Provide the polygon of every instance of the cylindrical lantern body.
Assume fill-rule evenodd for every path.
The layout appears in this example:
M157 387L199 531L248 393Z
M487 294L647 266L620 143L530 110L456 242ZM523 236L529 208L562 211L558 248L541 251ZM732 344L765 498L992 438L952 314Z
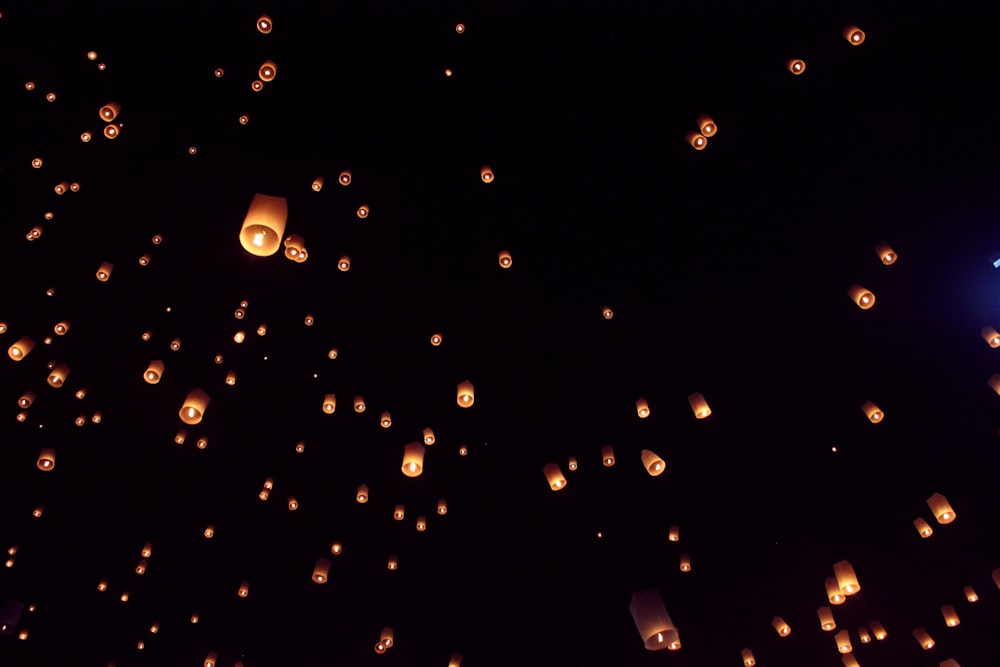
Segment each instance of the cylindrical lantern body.
M391 648L393 644L394 634L393 628L389 627L385 627L380 634L380 642L387 648Z
M804 72L806 68L806 62L800 59L791 59L786 62L786 68L792 73L796 75L800 75Z
M240 234L240 241L243 248L248 252L257 256L270 256L278 251L284 232L287 219L287 202L285 198L260 194L255 194L244 221Z
M702 114L697 118L697 122L701 135L707 138L714 136L717 132L717 126L711 117L706 114Z
M457 397L456 399L459 406L465 408L471 407L474 403L474 387L470 381L466 380L458 385L457 390Z
M318 558L314 566L314 570L312 576L313 581L318 584L323 584L327 582L329 576L330 560L323 558Z
M748 648L741 649L741 655L743 662L744 667L755 667L756 661L754 656L752 650Z
M460 667L461 663L462 657L459 653L453 653L449 661L448 667Z
M238 590L238 596L245 599L248 595L249 589L249 582L243 581L240 586Z
M335 412L336 406L336 398L335 394L326 394L324 398L322 406L323 412L327 414L331 414Z
M402 466L402 471L405 476L410 477L415 477L420 476L422 472L425 449L419 442L412 442L405 445Z
M858 629L858 635L860 640L862 644L870 643L871 639L870 633L866 627L863 626Z
M150 384L157 384L160 380L164 371L164 364L162 360L154 360L150 361L144 374L143 375L145 381Z
M70 328L71 324L68 320L63 320L54 325L54 332L58 335L65 335Z
M392 422L391 417L391 413L385 410L380 417L380 425L384 428L389 428Z
M54 469L56 458L55 450L51 448L46 448L41 450L36 462L38 468L43 471L50 471Z
M9 347L8 354L11 359L18 362L28 355L35 345L34 341L27 337L22 337Z
M665 470L665 462L655 453L647 449L643 449L641 452L642 462L649 475L654 476L660 476Z
M821 627L825 631L831 631L835 630L836 626L832 612L832 610L828 607L820 607L817 612Z
M875 297L873 293L859 285L855 284L848 291L849 297L862 309L866 310L871 308L875 302Z
M30 391L26 391L18 400L18 406L25 409L29 408L33 403L36 397L34 393Z
M880 410L878 406L871 401L866 401L861 407L862 410L871 422L874 424L880 423L884 418L884 413Z
M640 398L636 400L636 408L638 416L643 419L648 417L650 413L648 403L645 398Z
M195 425L201 422L208 405L210 401L210 397L200 388L196 388L188 394L179 412L181 421L189 425Z
M428 427L429 428L424 428L422 432L424 444L429 446L434 444L435 440L435 435L432 429Z
M991 348L996 348L1000 347L1000 333L994 327L986 326L981 330L981 334L984 340L988 343Z
M677 631L664 605L658 590L654 588L641 591L634 592L629 607L633 620L647 650L659 650L667 648L669 643L667 635L670 631Z
M603 446L602 449L602 459L604 467L612 467L615 462L614 452L612 446Z
M359 395L354 397L353 403L355 412L360 413L365 411L366 407L363 396Z
M698 132L691 131L686 134L685 139L691 146L697 150L702 150L707 147L708 141L706 137Z
M671 526L668 533L668 541L675 542L679 541L679 526Z
M897 259L897 255L893 249L885 242L880 242L875 245L876 252L884 265L892 265Z
M851 653L853 649L850 639L848 630L840 630L835 636L835 641L839 652L843 654Z
M711 415L711 410L706 401L701 393L696 392L689 395L688 400L696 418L703 419Z
M850 596L859 592L861 588L852 565L848 561L844 560L833 565L837 583L840 589L846 596Z
M491 183L494 179L494 175L490 166L487 165L483 165L480 170L481 176L481 180L485 183Z
M356 498L357 502L362 503L366 503L369 498L369 488L363 484L358 487Z
M877 641L882 641L887 637L887 633L883 625L878 621L874 621L869 623L872 633Z
M951 523L955 519L956 515L946 497L939 493L935 493L926 501L932 513L940 524L945 524Z
M106 122L111 122L117 117L120 111L120 105L117 103L112 101L102 106L99 112L100 118Z
M405 518L405 509L404 505L396 505L394 509L393 516L394 520L400 521Z
M843 31L844 38L852 45L860 45L865 41L866 35L862 30L852 25L846 25Z
M963 590L968 602L973 603L978 602L978 595L972 586L965 586Z
M578 463L576 457L569 457L568 462L568 468L570 471L574 471L578 469Z
M102 282L106 282L109 279L113 269L113 265L108 262L102 262L97 271L96 274L97 279Z
M259 79L265 82L270 82L276 77L276 66L274 62L270 60L266 60L260 67L258 71L258 75Z
M945 622L948 627L954 627L960 625L960 620L957 613L952 605L945 605L941 607L941 612Z
M511 253L507 250L503 250L498 253L498 262L501 268L510 268L512 265L512 260Z
M205 659L204 662L204 667L215 667L218 659L218 655L216 651L211 651Z
M921 517L919 517L912 522L922 538L928 538L933 534L933 530L926 520Z
M846 654L842 655L842 662L845 667L861 667L857 660L851 652Z
M934 647L935 643L934 641L924 628L919 627L914 629L912 634L920 646L925 650L929 650Z
M772 619L772 625L777 633L783 637L790 635L791 630L790 626L785 622L783 618L776 616Z
M691 562L689 554L681 554L679 564L680 570L683 572L691 572Z
M837 582L837 579L833 577L827 577L825 584L828 599L831 604L836 605L842 604L846 601L846 597L840 588Z
M439 515L443 515L447 514L447 504L445 499L440 499L437 504L437 512Z
M566 485L566 480L562 473L558 464L554 463L549 463L543 467L543 472L552 491L557 491L563 489Z
M70 371L69 366L64 363L60 363L51 371L47 379L49 385L56 388L62 387Z

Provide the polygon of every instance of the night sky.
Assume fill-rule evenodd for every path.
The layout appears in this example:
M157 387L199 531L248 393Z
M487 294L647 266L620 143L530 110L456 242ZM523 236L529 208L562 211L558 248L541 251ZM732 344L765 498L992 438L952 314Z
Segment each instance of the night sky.
M939 14L906 4L887 10L871 3L504 3L354 6L344 3L128 3L24 2L0 5L0 330L4 350L26 336L36 344L24 360L0 359L0 544L11 558L0 579L0 665L200 667L213 651L219 666L447 666L455 653L464 667L527 665L739 666L748 647L761 667L843 666L834 634L821 628L816 609L829 605L863 667L935 667L950 657L963 667L996 666L1000 652L1000 492L1000 398L987 383L1000 364L981 329L1000 326L1000 208L996 53L987 2ZM304 239L307 261L249 254L240 244L240 229L256 193L287 199L287 234ZM657 588L683 643L679 650L647 651L628 608L633 592ZM824 584L844 559L854 566L862 591L832 606ZM403 448L433 428L419 477L402 474ZM184 425L178 411L196 387L212 397L200 424ZM946 496L958 518L941 525L926 502L935 492ZM686 141L704 114L718 127L701 151ZM663 475L648 475L639 454L648 448L664 459ZM854 284L871 291L876 305L862 310L847 294ZM476 389L472 407L457 405L456 387L467 379ZM557 463L568 483L553 492L542 470ZM887 639L863 644L858 630L878 621ZM687 398L701 392L713 413L697 420ZM277 73L258 93L250 88L267 59ZM327 584L310 579L318 558L331 561ZM165 365L159 384L142 381L153 359ZM70 367L62 387L45 381L57 363ZM921 626L937 644L924 651L911 633ZM384 627L395 630L392 648L375 653ZM941 606L953 605L962 624L947 628ZM35 465L49 447L57 453L52 471ZM865 31L863 44L844 39L846 24ZM898 258L886 266L875 247L884 241ZM861 408L869 400L885 415L874 424ZM98 113L110 101L121 107L111 124ZM793 629L781 638L770 623L777 615ZM920 516L934 529L924 540L913 525ZM114 266L106 283L94 275L105 261ZM256 29L262 13L274 23L269 35ZM321 409L326 394L338 397L332 415ZM794 57L806 62L799 76L785 66Z

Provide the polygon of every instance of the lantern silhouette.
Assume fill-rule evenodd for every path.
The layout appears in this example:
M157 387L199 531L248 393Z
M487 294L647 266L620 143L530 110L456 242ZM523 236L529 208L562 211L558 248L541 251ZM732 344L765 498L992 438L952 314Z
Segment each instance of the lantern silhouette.
M929 650L935 646L935 642L923 627L918 627L913 630L912 634L920 646L925 650Z
M926 502L937 521L941 524L947 524L955 520L956 515L954 511L945 496L935 492Z
M962 589L969 603L974 603L978 601L978 595L972 586L966 586Z
M650 476L660 476L665 470L665 462L656 454L650 450L644 448L641 452L641 456L643 464Z
M709 417L712 412L706 401L701 393L696 392L689 395L688 400L696 418L699 419L703 419Z
M404 450L402 466L402 471L405 476L410 477L415 477L420 476L422 472L425 449L419 442L412 442L405 445Z
M786 62L786 67L791 73L795 75L799 75L803 73L806 69L806 64L804 60L792 58Z
M676 629L664 605L658 590L654 588L634 592L629 606L629 610L646 650L661 650L667 648L674 641L679 641Z
M273 23L269 16L265 15L262 15L257 19L257 30L263 34L267 34L271 32L273 28Z
M576 457L569 457L568 462L568 469L571 471L576 471L578 468L578 463Z
M745 667L755 667L756 663L752 650L748 648L741 649L741 656Z
M772 619L772 625L777 633L782 637L786 637L790 634L791 630L790 626L785 622L783 618L776 616Z
M941 607L941 612L945 622L948 627L955 627L960 624L960 620L953 606L951 605L945 605Z
M382 428L389 428L392 423L391 415L388 411L384 411L380 417L380 424Z
M647 400L643 398L636 399L636 408L638 416L643 419L648 417L650 413Z
M988 343L991 348L996 348L1000 347L1000 333L994 328L990 326L982 327L981 334L984 340Z
M356 499L358 503L367 503L369 498L369 490L366 485L362 484L357 489Z
M869 625L871 629L872 633L877 641L881 641L887 638L887 633L884 627L880 622L876 621L872 621Z
M859 592L861 588L852 565L848 561L844 560L834 564L834 571L837 583L840 589L846 596L850 596Z
M425 445L429 446L434 444L435 440L435 436L433 430L428 427L423 429L422 433L423 437L423 441Z
M832 610L828 607L820 607L817 611L818 616L822 630L827 631L833 631L836 627L832 612Z
M875 303L875 297L873 293L859 285L855 284L848 291L849 296L861 309L866 310L871 308Z
M457 395L456 399L459 406L465 408L471 407L474 403L474 387L470 381L466 380L457 386Z
M363 396L357 394L354 398L353 404L355 412L360 413L365 411L366 407Z
M481 180L485 183L492 183L494 179L494 175L491 168L487 165L482 165L480 172L481 176Z
M148 266L151 260L151 255L147 254L142 255L139 259L139 264L142 266Z
M416 530L419 532L425 532L427 524L426 521L426 517L422 516L418 516L416 523Z
M41 235L43 233L43 229L42 225L35 225L26 235L26 239L29 241L37 240Z
M108 262L102 262L97 271L96 274L97 279L102 282L107 282L111 274L113 269L113 265Z
M612 446L604 446L602 449L602 459L604 467L612 467L615 462L614 452Z
M552 491L557 491L566 487L566 480L562 473L557 463L550 463L544 466L543 472Z
M271 60L267 60L259 67L258 74L259 79L265 82L270 82L276 77L276 65Z
M897 259L897 255L893 249L885 242L880 242L875 245L875 250L883 264L887 266L892 265Z
M8 356L15 361L20 361L29 354L35 345L34 341L27 337L20 337L8 350Z
M919 517L913 521L915 527L922 538L928 538L933 534L933 530L929 524L921 517Z
M668 532L668 541L675 542L679 541L679 526L671 526Z
M690 131L685 136L685 141L691 145L696 150L702 150L707 147L708 140L705 136L698 132Z
M211 398L200 388L197 388L189 392L179 412L181 421L189 425L195 425L201 422Z
M330 560L323 558L319 558L315 563L312 575L312 580L318 584L325 584L328 580L329 574Z
M853 649L850 639L848 630L842 630L835 634L835 641L839 652L843 654L851 653Z
M52 370L47 379L49 385L56 388L62 387L70 371L69 366L64 363L60 363Z
M164 365L162 360L153 360L149 362L146 370L143 375L144 380L149 384L158 384L164 371Z
M288 212L286 199L281 197L258 194L254 196L245 218L240 234L240 241L243 248L251 254L258 256L269 256L275 254L278 250L284 233Z
M829 602L834 605L838 605L843 604L846 600L845 596L838 585L836 579L832 577L827 577L825 584L826 590Z
M512 265L512 258L510 252L506 250L503 250L498 253L498 262L501 268L510 268Z
M37 459L36 464L39 469L43 471L50 471L54 469L56 458L55 450L51 448L43 448L41 451Z
M437 514L442 516L446 514L448 510L446 500L444 499L440 499L437 504Z
M862 410L871 422L874 424L880 423L884 418L884 414L877 405L870 401L866 401L861 407Z
M860 640L862 644L867 644L871 642L871 636L868 631L867 627L861 626L863 627L858 628L858 635Z
M689 554L681 554L679 561L679 567L682 572L691 572L691 562Z
M843 34L844 38L851 44L856 46L861 44L865 41L866 35L862 30L852 25L847 25L844 27Z

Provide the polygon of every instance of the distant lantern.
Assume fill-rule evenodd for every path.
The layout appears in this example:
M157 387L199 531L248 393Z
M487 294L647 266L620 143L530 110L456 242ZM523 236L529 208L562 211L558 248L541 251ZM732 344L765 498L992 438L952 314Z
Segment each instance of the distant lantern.
M49 385L56 388L62 387L70 371L70 369L68 365L64 363L60 363L52 370L47 379Z
M314 324L315 320L312 314L307 314L304 319L304 322L305 326L311 326Z
M441 333L433 333L430 339L432 346L440 346L443 340Z
M97 424L101 422L102 418L102 414L100 411L96 411L93 415L91 419L92 423Z
M185 442L187 433L185 429L180 429L175 436L174 440L176 444L182 445Z
M418 516L416 523L416 530L419 532L424 532L427 526L426 517L422 516Z
M871 422L874 424L880 423L884 418L884 414L877 405L870 401L866 401L861 407L862 410Z
M686 134L685 139L695 150L702 150L707 147L708 140L705 136L698 132L691 131Z
M665 463L662 458L652 451L644 448L641 452L641 456L643 464L650 476L660 476L665 470Z
M461 662L462 658L461 654L453 653L450 658L448 665L448 667L460 667Z
M335 394L326 394L323 401L322 408L324 413L329 414L334 414L336 407L336 398Z
M351 264L351 258L347 255L342 255L338 261L337 267L341 272L345 272L349 271Z
M988 343L991 348L996 348L1000 347L1000 333L994 328L990 326L982 327L981 334L984 340Z
M15 361L20 361L29 354L35 345L34 341L27 337L20 337L8 350L8 356Z
M434 431L428 427L423 429L422 433L423 437L423 441L425 445L429 446L435 444L435 436Z
M251 89L255 92L259 92L263 90L264 86L264 82L258 79L251 82Z
M61 336L66 334L69 330L71 325L69 321L63 320L55 325L53 329L56 334Z
M363 484L358 486L356 497L357 502L363 504L368 502L369 496L369 488Z
M151 555L152 547L151 543L146 542L141 552L141 556L144 558L149 558Z
M388 556L387 563L387 569L393 571L398 570L398 560L395 554Z
M274 62L270 60L266 60L260 67L258 71L258 75L259 79L265 82L272 82L276 75L276 66Z
M578 462L576 457L568 457L568 469L571 471L576 471L578 468Z
M353 402L354 409L356 413L361 413L365 411L366 407L364 397L360 395L355 395Z
M557 491L565 488L567 482L560 469L559 465L555 463L549 463L543 467L543 472L552 491Z
M49 102L53 102L55 101L57 97L55 93L51 92L46 94L46 100Z
M875 298L874 294L862 286L855 284L847 291L848 295L861 309L866 310L871 308L875 303Z
M163 239L162 235L158 234L155 234L152 238L151 240L154 245L158 245L162 244Z
M780 616L775 616L771 623L775 630L781 637L785 637L789 635L791 631L790 627Z
M197 147L195 146L190 146L188 149L189 154L194 155L197 153Z
M105 592L107 589L107 580L103 580L98 583L97 590L100 592Z
M922 538L928 538L933 534L933 530L926 520L921 517L919 517L912 522Z
M825 582L825 586L829 602L834 605L838 605L842 604L846 601L846 597L837 584L837 580L833 577L828 577Z
M256 332L258 336L262 336L266 335L267 331L267 326L266 324L262 324L260 325L259 325Z
M336 348L330 348L328 351L327 355L329 359L333 360L337 358L338 354L338 349Z
M215 530L213 525L209 524L204 530L203 533L204 537L209 539L214 538Z
M328 580L329 575L330 561L325 558L318 558L314 565L314 569L312 575L312 580L318 584L325 584Z
M43 227L40 225L35 225L26 235L26 239L29 241L37 240L43 232Z
M26 90L30 91L35 89L35 83L31 81L25 82L25 86Z
M41 167L43 164L43 160L40 158L35 158L31 159L31 163L32 167L37 169Z
M786 67L791 73L795 75L799 75L803 73L806 69L806 64L804 60L794 58L786 61Z
M44 505L38 505L32 512L32 516L35 518L39 518L43 515L44 509Z
M29 408L33 403L36 397L34 393L30 391L26 391L18 400L18 406L25 409Z
M818 607L817 613L822 630L827 631L832 631L836 629L836 623L835 623L832 611L829 607Z
M210 397L200 388L196 388L188 394L179 412L180 419L186 424L193 425L200 423L210 401Z
M491 167L487 165L482 165L480 172L481 176L481 180L485 183L489 183L493 182L494 178L494 174L492 171Z
M303 453L305 449L305 443L304 441L300 441L296 444L295 449L296 453Z
M144 559L137 564L135 571L137 575L143 575L147 569L148 565L147 561Z
M380 424L382 428L389 428L392 423L391 415L389 411L384 411L380 417Z
M287 503L287 506L290 511L296 511L299 507L299 503L294 496L289 496Z
M401 469L404 475L408 477L416 477L421 475L422 471L425 451L423 445L417 442L411 442L404 446L403 460Z
M238 330L233 337L234 342L240 344L244 342L246 337L246 333L242 330Z
M848 597L860 592L861 588L854 570L850 562L845 560L835 563L833 567L837 583L842 592Z
M257 30L263 34L268 34L272 31L273 23L270 17L266 15L262 15L257 19Z
M645 398L640 398L636 400L636 408L638 416L643 419L648 417L650 413L648 403Z
M842 630L835 635L835 640L839 653L844 654L851 653L853 649L850 639L848 630Z
M709 417L712 413L712 412L705 399L701 393L696 392L689 395L688 400L691 407L697 419L703 419Z
M109 279L113 269L113 265L108 262L102 262L97 271L96 274L97 279L102 282L105 282Z
M604 319L609 320L613 318L613 310L609 307L606 306L602 308L602 315Z
M22 422L26 421L29 415L28 411L21 411L16 415L16 419L18 422Z
M145 381L150 384L157 384L160 380L164 371L164 363L160 360L153 360L149 362L146 370L143 375Z
M503 250L498 253L498 262L501 268L510 268L512 265L512 258L510 252L506 250Z
M877 641L881 641L887 638L887 633L883 625L878 621L873 621L868 625L871 629L872 633Z
M461 34L465 33L465 28L464 24L460 23L456 24L455 29L456 33Z
M393 512L393 519L397 521L402 521L405 517L405 509L404 505L396 505Z
M681 554L679 561L679 567L682 572L691 572L691 560L689 554Z
M717 126L711 117L705 114L701 114L697 119L697 121L701 135L707 138L714 136L717 132Z
M865 626L861 626L863 627L858 628L858 635L860 640L862 644L867 644L871 642L871 636Z
M204 667L217 667L218 653L212 650L206 657L204 661Z
M748 648L741 649L741 656L745 667L755 667L756 663L752 650Z
M245 125L247 124L249 120L249 116L244 114L244 115L239 116L238 120L241 125Z
M356 214L359 219L364 219L368 217L370 213L370 209L368 205L362 204L357 208Z
M610 467L614 466L615 462L614 450L612 446L609 445L602 447L602 462L605 467Z
M989 386L1000 396L1000 374L993 374L988 381Z
M629 606L630 613L646 649L651 651L666 649L672 641L679 641L676 629L665 607L658 590L654 588L634 592Z
M113 101L106 104L100 108L99 113L100 118L106 122L111 122L117 117L120 111L120 105Z
M225 73L223 67L219 67L214 70L214 74L216 78L220 78L225 75L223 74Z
M148 266L151 260L151 256L148 253L143 255L139 259L139 264L142 266Z
M935 642L923 627L918 627L913 630L912 634L920 646L925 650L930 650L935 646Z
M467 446L463 445L459 447L459 455L464 457L468 455L468 450Z
M897 259L897 255L893 249L884 241L876 244L875 246L875 250L883 264L887 266L894 264Z
M342 544L338 542L334 542L331 546L331 554L336 555L340 555L343 550Z
M963 591L969 603L973 603L977 602L979 598L978 595L972 586L964 586Z
M172 351L177 351L180 349L182 342L180 338L176 338L171 341L169 346Z
M465 408L471 407L474 403L474 386L470 381L466 380L461 383L457 386L457 396L456 401L459 406Z
M941 612L945 622L948 627L956 627L961 623L957 613L952 605L945 605L941 607Z
M79 192L81 188L80 184L77 182L72 182L70 185L70 191L74 193Z
M842 33L845 39L851 44L856 46L862 44L865 40L866 36L864 32L856 26L850 25L846 25Z
M446 500L444 499L439 499L437 505L437 514L442 516L446 514L448 510Z
M278 251L284 232L288 214L286 198L259 194L255 194L247 213L240 234L240 241L243 248L251 254L258 256L270 256Z
M932 513L940 524L947 524L955 520L956 515L954 511L945 496L935 493L926 501Z
M41 451L36 461L36 466L43 471L50 471L54 469L56 458L55 450L51 448L43 448Z
M238 589L238 596L245 599L248 595L249 589L249 581L243 581L240 585Z
M312 190L316 192L320 192L322 190L324 179L321 175L320 177L315 178L311 186Z
M846 653L848 654L843 654L841 660L844 667L861 667L857 660L852 653Z
M119 136L120 132L120 125L109 124L104 127L103 134L107 139L115 139Z
M668 533L668 541L675 542L679 541L679 526L674 525L670 527Z

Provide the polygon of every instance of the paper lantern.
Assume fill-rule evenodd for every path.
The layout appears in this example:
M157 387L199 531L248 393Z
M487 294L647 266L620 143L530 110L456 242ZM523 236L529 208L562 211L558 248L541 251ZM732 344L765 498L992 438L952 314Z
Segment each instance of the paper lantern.
M357 208L356 214L359 219L364 219L368 217L370 213L370 209L368 205L362 204Z
M107 282L111 274L113 269L113 265L108 262L102 262L97 271L96 274L97 279L102 282Z
M915 527L922 538L926 538L930 537L933 533L931 526L921 517L919 517L913 521Z
M872 308L875 303L875 297L873 293L859 285L855 284L847 291L848 295L861 309L866 310Z
M418 516L416 523L416 530L419 532L425 532L427 524L426 521L426 517L422 516Z
M422 472L425 449L419 442L412 442L405 445L404 450L402 466L402 471L405 476L410 477L416 477L420 476Z
M512 260L510 252L506 250L503 250L498 253L498 262L501 268L510 268L512 265Z
M982 327L981 334L984 340L988 343L991 348L996 348L1000 347L1000 333L994 328L990 326Z
M701 393L696 392L689 395L688 400L691 407L697 419L703 419L708 417L713 413Z
M436 333L431 336L430 341L433 346L440 346L443 339L440 333Z
M955 627L960 624L960 620L953 606L951 605L945 605L941 607L941 612L945 622L948 627Z
M318 584L324 584L328 581L329 573L330 561L324 558L320 558L315 562L311 580Z
M389 428L392 423L391 415L389 411L384 411L380 417L380 424L382 428Z
M394 555L389 555L387 562L387 569L393 571L398 570L398 558Z
M97 589L100 592L105 592L107 589L107 580L103 580L98 584Z
M871 642L871 636L868 631L868 629L863 626L858 629L858 635L860 640L862 644L867 644Z
M403 520L405 517L405 509L403 505L396 505L393 512L393 516L394 520L399 521Z
M42 225L35 225L26 235L26 240L31 241L36 240L40 237L44 230Z
M848 597L860 592L861 588L852 565L848 561L844 560L834 564L834 572L837 584L842 592Z
M856 46L861 44L865 41L866 35L862 30L852 25L846 25L842 33L845 39L851 44Z
M264 82L258 79L251 82L251 89L255 92L259 92L263 90L264 86Z
M853 649L850 639L848 630L842 630L835 635L835 641L839 652L843 654L851 653Z
M158 384L164 371L164 364L162 360L153 360L149 362L146 370L143 375L144 380L149 384Z
M634 592L629 606L629 610L646 650L661 650L669 647L672 642L679 642L678 633L664 605L658 589L653 588Z
M119 136L120 132L120 125L109 124L104 127L103 134L107 139L115 139Z
M338 182L343 186L349 186L352 180L352 176L351 171L345 169L340 173L338 177Z
M671 526L668 532L668 541L675 542L679 541L679 526L673 525L675 526Z
M827 577L825 584L826 590L829 602L834 605L838 605L842 604L846 601L846 597L841 590L837 583L836 579L832 577Z
M474 386L470 381L466 380L461 383L457 386L457 404L461 407L466 408L471 407L474 403Z
M949 658L939 663L939 667L962 667L955 659Z
M682 572L691 572L691 562L689 554L681 554L679 561L679 567Z
M32 516L35 518L39 518L43 515L44 509L44 505L38 505L32 512Z
M268 34L272 31L273 27L273 23L269 16L265 15L261 15L258 19L256 24L258 31L264 34Z
M218 656L217 652L211 651L206 657L204 661L204 667L216 667Z
M578 463L576 457L569 457L568 462L568 469L571 471L576 471L578 468Z
M246 333L242 330L238 330L233 337L234 342L238 344L242 344L246 338Z
M143 575L147 569L148 565L147 561L143 558L138 564L135 570L137 575Z
M561 471L557 463L548 463L543 467L543 472L552 491L557 491L565 488L567 482Z
M47 379L48 384L53 387L58 388L63 386L64 382L70 371L70 369L68 365L64 363L60 363L52 370Z
M190 623L193 624L197 624L199 621L199 615L196 613L190 617Z
M237 376L236 371L231 370L227 374L225 379L225 383L230 386L235 385Z
M334 555L340 555L343 551L342 544L338 542L334 542L331 546L331 553Z
M609 320L613 318L613 312L611 308L607 307L602 307L602 315L604 319Z
M741 649L741 656L743 661L744 667L755 667L756 663L752 650L748 648Z
M992 570L992 578L996 586L1000 589L1000 568Z
M16 416L16 420L19 422L23 423L28 418L29 414L27 411L20 411Z
M806 69L806 64L804 60L798 59L791 59L786 62L786 67L792 74L799 75L803 73Z
M187 432L183 428L176 433L174 440L176 444L183 444L186 438Z
M394 641L394 632L393 628L389 627L384 627L381 632L379 641L383 644L385 648L392 648Z
M647 400L643 398L636 399L636 408L638 416L643 419L648 417L650 413Z
M772 620L772 625L777 633L782 637L786 637L790 634L791 630L790 626L780 616L775 616Z
M362 484L357 489L356 499L358 503L367 503L369 498L369 490L366 485Z
M602 459L604 467L612 467L615 462L614 452L612 446L603 446L602 449Z
M897 255L893 249L885 242L880 242L875 245L875 250L883 264L887 266L891 265L897 261Z
M465 33L465 28L464 24L460 23L456 24L455 29L456 33L461 34Z
M345 272L349 271L351 264L351 258L347 255L342 255L338 261L337 267L341 272Z
M686 134L685 139L695 150L702 150L707 147L708 139L698 132L691 131Z
M249 582L243 581L240 585L238 589L238 597L245 598L248 596L249 590Z
M703 114L698 117L696 122L699 127L701 135L707 138L714 136L717 132L717 126L710 116Z
M120 105L115 102L109 102L101 107L99 113L100 118L106 122L111 122L117 117L120 111Z
M978 601L978 595L972 586L966 586L962 589L969 603L974 603Z
M102 418L102 414L100 411L96 411L93 415L91 419L92 423L97 424L101 422Z
M290 511L295 511L299 508L299 504L297 500L294 496L289 496L287 502L287 506Z
M336 359L338 355L338 349L336 348L330 348L327 354L328 358L332 360Z
M8 350L8 356L15 361L19 361L26 357L31 351L35 345L34 341L27 337L20 337Z
M881 641L887 638L887 633L884 627L880 622L876 621L872 621L869 625L871 629L872 633L877 641Z
M841 659L844 667L861 667L857 660L852 653L848 653L841 656L843 657Z
M307 314L304 319L304 324L307 326L311 326L314 324L315 320L312 314Z
M363 396L357 394L354 398L353 404L355 412L360 413L365 411L366 407Z
M644 448L641 452L641 456L643 464L650 476L660 476L665 470L665 462L656 454L650 450Z
M257 331L257 335L260 336L265 336L267 331L267 326L266 324L262 324L258 326Z
M240 234L240 241L243 248L248 252L256 256L269 256L274 254L278 251L284 232L288 214L286 198L281 197L258 194L254 196L245 218Z
M327 414L334 414L336 407L336 398L335 394L326 394L323 399L322 408L323 412Z
M208 405L211 399L203 390L197 388L189 392L179 412L181 421L189 425L195 425L201 422Z
M147 254L142 255L139 259L139 264L142 266L148 266L151 260L151 255Z
M303 453L305 448L305 443L304 441L300 441L296 444L295 449L296 453Z
M311 187L313 191L317 192L321 192L324 182L324 177L320 176L313 180Z
M18 406L26 409L30 407L33 403L36 397L34 393L30 391L26 391L18 400Z
M151 625L149 630L151 634L157 634L159 630L159 623L155 623Z
M434 445L435 441L435 434L431 428L428 427L423 429L422 433L423 437L423 443L428 446Z
M169 346L172 351L177 351L180 349L182 342L180 338L176 338L171 341Z
M276 77L276 66L274 62L270 60L266 60L260 67L258 71L258 75L259 79L265 82L270 82Z
M926 501L933 515L940 524L947 524L955 520L956 515L954 511L945 496L935 493Z
M144 558L149 558L151 555L152 547L151 543L145 543L140 555Z
M912 633L915 639L925 651L934 648L935 642L923 627L916 627Z
M69 185L68 181L63 181L54 186L54 192L58 195L64 194L68 191Z
M1000 396L1000 374L993 374L988 381L989 386Z
M827 631L833 631L836 627L832 611L829 607L820 607L817 611L818 616L822 630Z
M494 175L491 168L491 167L484 165L480 169L481 179L484 183L492 183L494 179Z
M880 423L884 418L884 414L877 405L870 401L866 401L861 407L862 410L871 422L874 424Z
M439 499L437 506L437 514L442 516L446 514L448 510L446 500L444 499Z

